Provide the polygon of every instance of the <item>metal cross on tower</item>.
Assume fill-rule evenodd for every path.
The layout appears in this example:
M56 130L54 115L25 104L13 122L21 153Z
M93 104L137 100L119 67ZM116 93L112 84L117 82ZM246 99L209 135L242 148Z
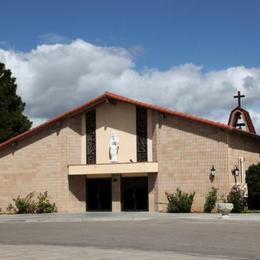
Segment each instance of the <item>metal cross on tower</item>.
M236 96L233 97L238 99L238 107L241 107L241 98L244 98L245 96L246 95L241 95L239 90L238 93Z

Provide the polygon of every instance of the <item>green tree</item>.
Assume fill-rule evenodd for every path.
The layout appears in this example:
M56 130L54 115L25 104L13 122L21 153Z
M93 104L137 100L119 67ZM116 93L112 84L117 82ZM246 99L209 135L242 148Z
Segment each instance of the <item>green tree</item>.
M16 94L17 87L16 83L16 79L12 75L10 70L5 68L5 64L0 63L0 143L5 141L14 136L23 132L31 128L32 123L23 113L25 107L25 103L21 101L21 97Z
M260 163L256 164L258 165L251 165L248 169L246 173L246 181L248 185L248 208L251 209L260 209Z

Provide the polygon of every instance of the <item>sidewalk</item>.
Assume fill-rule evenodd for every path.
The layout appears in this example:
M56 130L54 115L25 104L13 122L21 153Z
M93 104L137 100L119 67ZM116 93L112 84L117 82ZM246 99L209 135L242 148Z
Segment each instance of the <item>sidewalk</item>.
M1 256L0 259L8 259L31 260L36 259L47 260L51 259L54 260L58 260L62 259L65 260L78 259L83 260L87 259L100 260L100 259L107 260L120 260L124 259L139 260L155 260L159 259L172 260L217 260L226 260L231 259L227 257L221 256L216 256L193 254L186 254L174 252L162 251L143 250L123 249L109 249L89 247L54 246L46 245L0 245ZM246 260L243 258L232 258L234 260Z
M182 213L178 214L168 213L161 213L139 212L124 212L120 213L104 212L90 212L86 213L65 213L43 214L27 214L5 215L0 215L0 223L4 223L35 222L79 222L102 221L138 221L155 219L167 219L171 220L178 219L202 220L225 221L260 221L260 214L246 213L248 214L230 214L230 218L225 220L221 218L221 214L190 213Z

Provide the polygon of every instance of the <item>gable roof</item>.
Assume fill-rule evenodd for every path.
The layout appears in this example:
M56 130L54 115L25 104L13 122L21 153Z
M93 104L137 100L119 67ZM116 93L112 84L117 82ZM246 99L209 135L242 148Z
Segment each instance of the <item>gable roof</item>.
M82 105L60 115L34 128L16 136L15 136L0 144L0 149L2 149L13 143L15 143L27 137L31 136L44 129L52 125L57 123L62 120L73 116L80 113L87 109L91 109L93 107L105 102L109 102L109 100L113 100L138 106L157 111L160 113L166 114L178 117L200 123L205 124L222 129L227 131L234 132L245 135L260 139L260 136L255 134L243 131L223 123L218 122L191 115L181 112L176 111L151 104L124 97L120 95L109 92L105 92L105 93L89 101Z

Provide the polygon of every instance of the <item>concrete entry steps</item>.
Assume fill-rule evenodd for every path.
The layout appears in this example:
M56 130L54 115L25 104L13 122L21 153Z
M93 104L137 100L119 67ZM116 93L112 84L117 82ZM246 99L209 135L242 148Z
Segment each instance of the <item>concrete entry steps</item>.
M221 215L219 214L190 213L175 214L167 213L135 212L122 212L118 213L106 212L87 212L85 213L64 213L42 214L28 214L0 215L0 223L4 223L31 222L78 222L101 221L142 221L154 219L167 219L172 220L177 219L198 220L205 221L209 220L214 221L260 221L260 214L230 214L230 218L226 220L221 219Z

